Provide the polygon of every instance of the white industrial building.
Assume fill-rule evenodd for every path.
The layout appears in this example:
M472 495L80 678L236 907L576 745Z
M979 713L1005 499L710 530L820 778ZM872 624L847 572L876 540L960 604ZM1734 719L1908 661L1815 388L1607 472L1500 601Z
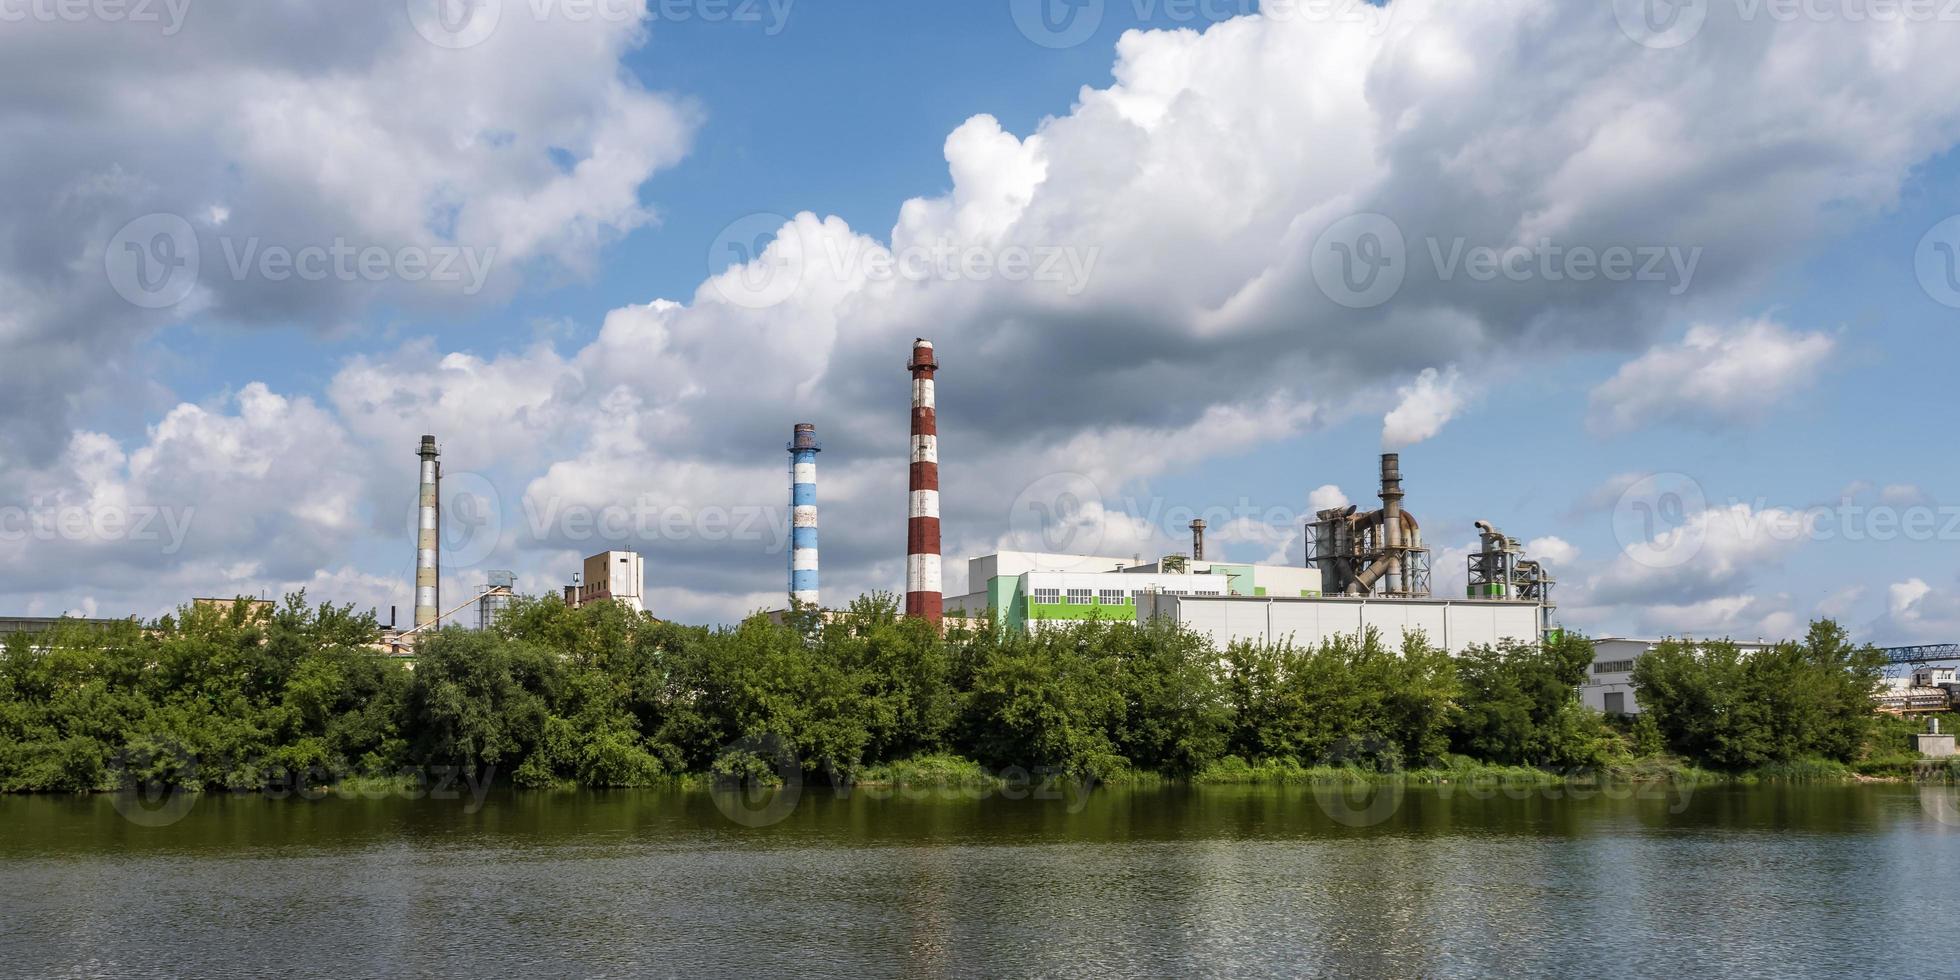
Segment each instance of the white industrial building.
M1594 639L1595 657L1586 682L1580 688L1581 700L1588 706L1609 715L1642 713L1636 697L1631 676L1638 659L1659 645L1660 640L1612 637ZM1770 648L1772 644L1757 642L1736 642L1736 646L1744 652L1754 652Z
M1053 625L1098 620L1136 621L1138 601L1153 594L1228 596L1232 595L1261 596L1278 591L1302 595L1318 593L1319 573L1311 568L1196 561L1178 555L1145 564L1133 558L1024 552L1003 552L968 560L968 578L973 592L945 600L948 617L987 618L1005 630L1040 629Z
M1161 616L1209 637L1219 648L1241 642L1313 648L1338 637L1358 638L1373 630L1392 648L1399 648L1406 635L1421 632L1429 644L1457 656L1476 646L1495 646L1507 641L1528 644L1540 643L1542 614L1539 604L1512 600L1408 598L1376 599L1342 596L1299 597L1279 596L1252 597L1184 596L1160 593L1147 597L1138 610L1139 621Z

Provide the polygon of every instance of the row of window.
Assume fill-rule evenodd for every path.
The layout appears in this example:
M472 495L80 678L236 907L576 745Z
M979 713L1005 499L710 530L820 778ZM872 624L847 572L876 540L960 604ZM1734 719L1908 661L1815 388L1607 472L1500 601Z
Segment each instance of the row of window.
M1057 605L1065 602L1076 605L1122 605L1141 599L1149 594L1150 590L1127 591L1120 589L1067 589L1065 601L1063 590L1051 588L1038 588L1033 590L1031 603L1035 605ZM1187 590L1159 590L1162 595L1183 596L1193 594Z
M1632 660L1623 660L1621 661L1599 662L1594 665L1593 670L1594 674L1625 673L1632 672L1636 662Z

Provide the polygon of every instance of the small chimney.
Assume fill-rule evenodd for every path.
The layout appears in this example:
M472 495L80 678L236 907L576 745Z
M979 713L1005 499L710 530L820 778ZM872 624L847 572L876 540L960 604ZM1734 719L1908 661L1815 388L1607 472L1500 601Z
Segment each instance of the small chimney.
M1205 560L1205 532L1207 528L1207 524L1202 518L1191 521L1190 528L1192 535L1192 561L1201 562Z

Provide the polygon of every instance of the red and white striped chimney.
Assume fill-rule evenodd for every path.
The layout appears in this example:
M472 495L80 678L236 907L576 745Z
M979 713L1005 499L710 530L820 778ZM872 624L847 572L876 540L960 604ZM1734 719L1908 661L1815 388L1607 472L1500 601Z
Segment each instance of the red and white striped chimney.
M909 369L913 376L913 392L906 598L906 615L938 624L943 617L940 503L935 398L935 373L938 367L932 342L921 338L915 341Z

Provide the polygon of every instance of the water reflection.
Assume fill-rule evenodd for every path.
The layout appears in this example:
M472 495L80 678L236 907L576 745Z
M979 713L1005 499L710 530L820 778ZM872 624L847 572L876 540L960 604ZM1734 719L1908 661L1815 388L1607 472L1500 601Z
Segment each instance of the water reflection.
M132 824L105 798L0 798L0 971L31 975L138 972L251 975L327 963L350 974L532 971L585 976L771 971L871 976L1029 974L1475 976L1950 974L1947 895L1960 869L1960 801L1951 787L1709 787L1690 793L1469 792L1465 788L1413 787L1377 815L1369 798L1331 800L1324 789L1236 787L1099 792L1082 799L1018 800L807 791L780 822L753 828L731 821L707 793L493 793L480 809L432 800L200 798L186 818L165 828Z

